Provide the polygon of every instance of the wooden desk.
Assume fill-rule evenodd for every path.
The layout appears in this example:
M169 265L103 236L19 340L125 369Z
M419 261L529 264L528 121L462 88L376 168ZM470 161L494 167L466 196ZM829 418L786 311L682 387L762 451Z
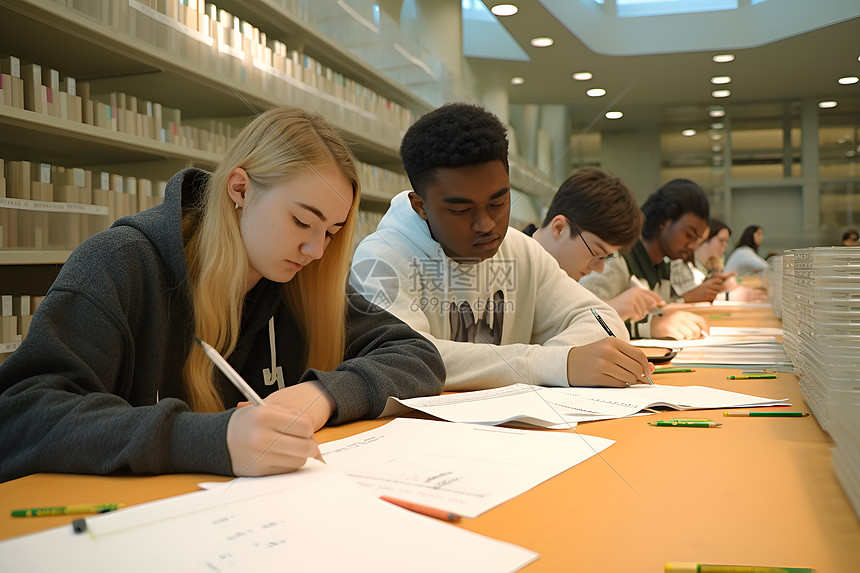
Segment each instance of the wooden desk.
M684 416L721 420L724 426L712 429L651 427L645 421L674 417L671 413L645 418L630 418L580 424L576 431L617 440L609 449L475 519L462 521L460 527L537 551L542 557L523 570L529 573L569 571L661 573L666 561L816 567L820 573L854 573L860 562L860 522L835 476L830 459L831 440L813 418L723 418L723 410L686 412ZM72 517L10 518L11 508L93 501L121 501L132 504L196 490L199 481L228 478L203 475L174 475L150 477L104 477L40 474L0 484L0 539L70 523ZM775 398L789 397L794 409L808 411L793 374L780 373L777 380L725 380L738 370L700 369L693 373L654 375L659 384L703 385ZM719 320L719 325L780 325L767 309L722 308L704 312L732 314ZM377 427L386 420L373 420L320 430L318 440L325 442Z

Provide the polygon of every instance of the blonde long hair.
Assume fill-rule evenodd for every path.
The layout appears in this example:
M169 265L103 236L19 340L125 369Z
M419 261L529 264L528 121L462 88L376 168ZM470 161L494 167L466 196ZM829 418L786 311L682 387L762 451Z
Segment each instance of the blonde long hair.
M353 156L346 143L321 115L290 107L277 107L260 114L239 135L216 170L211 174L204 198L183 218L183 229L196 336L209 343L224 356L230 355L236 346L241 325L248 261L239 225L239 216L227 192L228 175L237 167L245 169L255 193L264 193L290 175L329 166L336 166L352 184L354 192L351 209L344 226L331 240L322 258L309 264L283 287L288 307L303 335L305 367L331 371L342 361L345 345L346 284L352 250L352 237L360 196L360 186ZM188 401L194 411L213 412L223 410L224 404L214 382L214 366L196 344L192 349L183 367L183 378Z

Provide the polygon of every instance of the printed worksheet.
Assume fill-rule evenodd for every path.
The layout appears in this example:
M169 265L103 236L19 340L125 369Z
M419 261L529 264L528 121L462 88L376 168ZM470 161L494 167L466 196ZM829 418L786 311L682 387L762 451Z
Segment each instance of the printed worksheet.
M347 438L319 445L327 464L348 473L355 481L378 495L384 495L453 512L465 517L474 517L520 494L550 478L599 453L612 444L612 440L570 432L546 432L405 418L397 418L382 427Z

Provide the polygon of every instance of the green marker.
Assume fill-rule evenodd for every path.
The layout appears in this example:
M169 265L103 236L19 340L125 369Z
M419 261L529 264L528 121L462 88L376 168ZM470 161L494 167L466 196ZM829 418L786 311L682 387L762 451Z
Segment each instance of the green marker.
M653 373L655 374L664 373L669 373L690 372L695 372L695 369L685 368L677 368L671 367L669 368L656 368Z
M727 376L727 379L731 380L744 379L776 379L778 376L771 374L753 374L751 375Z

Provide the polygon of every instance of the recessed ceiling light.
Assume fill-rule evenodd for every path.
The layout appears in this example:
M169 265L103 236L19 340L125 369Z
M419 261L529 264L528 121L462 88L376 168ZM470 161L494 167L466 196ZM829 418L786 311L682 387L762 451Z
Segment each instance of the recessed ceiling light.
M572 75L572 79L579 81L584 81L592 79L593 75L591 72L577 72Z
M720 130L725 128L725 124L721 122L711 123L711 128L716 130Z
M517 6L510 4L499 4L492 7L491 10L492 13L497 16L508 16L516 14L518 10Z
M685 129L681 131L682 136L687 136L687 137L695 135L697 133L695 129Z
M547 37L537 37L530 40L530 44L535 47L548 47L554 44L554 39Z
M838 83L842 85L849 85L857 83L860 81L860 78L859 78L855 76L849 76L847 77L843 77L838 79Z
M511 84L514 85L523 85L525 82L524 78L520 77L513 77L511 80Z
M832 100L829 100L825 101L821 101L818 103L818 107L822 109L825 109L834 108L837 106L837 102Z
M722 98L729 97L731 94L730 90L716 90L712 91L712 96L716 98Z
M718 55L714 55L712 58L713 61L719 63L724 63L733 61L735 58L733 54L720 54Z
M619 118L623 117L623 113L619 111L610 111L605 114L605 118L612 120L617 119L621 119Z
M718 133L714 133L710 134L710 139L713 141L718 141L720 140L722 136Z
M717 118L725 116L726 112L724 108L717 106L710 106L708 112L710 117Z
M711 146L711 151L717 153L721 151L722 151L722 147L720 145L716 145L716 144Z
M713 84L727 84L731 82L731 77L729 76L714 76L716 77L711 77L710 82Z
M606 90L601 88L595 88L587 90L586 94L591 97L600 97L606 94Z

